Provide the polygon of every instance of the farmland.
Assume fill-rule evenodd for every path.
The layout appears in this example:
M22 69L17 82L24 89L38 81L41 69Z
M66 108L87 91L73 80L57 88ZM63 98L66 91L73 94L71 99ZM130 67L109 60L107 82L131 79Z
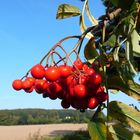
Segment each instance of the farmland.
M80 130L85 130L87 129L87 125L86 123L78 124L74 124L68 123L70 124L51 124L45 125L47 124L43 125L22 125L6 126L0 126L0 139L5 140L29 140L29 137L34 136L32 135L39 134L41 136L56 136L66 134L72 133L72 132Z

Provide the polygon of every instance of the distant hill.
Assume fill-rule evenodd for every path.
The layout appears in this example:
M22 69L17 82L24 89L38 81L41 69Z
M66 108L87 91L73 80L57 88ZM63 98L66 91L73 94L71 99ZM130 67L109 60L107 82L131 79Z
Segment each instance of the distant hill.
M38 124L42 124L59 123L83 123L85 122L92 117L93 113L93 111L87 110L83 113L77 110L67 109L69 110L54 110L36 109L16 109L14 110L0 110L0 125L17 125Z

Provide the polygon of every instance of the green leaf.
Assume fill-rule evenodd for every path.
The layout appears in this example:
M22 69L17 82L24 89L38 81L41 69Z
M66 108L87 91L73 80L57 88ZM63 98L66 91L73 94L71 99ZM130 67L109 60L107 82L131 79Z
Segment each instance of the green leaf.
M111 135L108 130L108 128L105 123L106 118L102 112L101 111L101 105L99 105L91 120L91 121L88 122L88 128L89 134L91 138L91 140L105 140L110 139L108 140L113 140Z
M113 31L116 35L121 36L119 35L123 36L121 35L125 36L129 36L127 35L129 34L131 30L134 25L134 22L133 17L128 14L123 14L125 15L120 15L122 16L120 20L116 26L115 28L114 26L114 31Z
M130 81L134 82L132 72L131 74L130 68L128 63L122 60L122 62L120 66L118 67L119 71L121 77L119 77L123 79L122 80L126 82L123 82L127 84L129 79Z
M114 34L112 34L107 41L103 43L103 46L107 46L114 47L116 43L116 35Z
M109 116L111 116L111 117L116 119L122 122L123 123L124 123L131 127L137 131L140 131L140 112L139 112L133 108L121 102L113 101L109 103Z
M111 136L115 139L113 140L139 140L140 138L140 136L137 135L133 132L123 127L122 125L117 124L115 125L110 125L109 128L109 132L113 135Z
M86 31L87 28L84 21L84 16L82 15L80 15L80 23L79 21L80 25L80 28L82 33Z
M133 57L133 49L131 45L130 46L130 42L126 41L126 52L125 50L126 54L126 58L128 62L130 70L133 74L137 75L137 70L136 72L135 66L133 62L134 62Z
M140 57L140 35L136 32L138 31L134 30L133 31L131 34L130 40L131 44L129 45L132 45L133 53L134 56L139 57Z
M122 79L118 74L112 74L108 75L107 84L108 82L108 88L110 89L114 89L119 90L123 92L129 96L130 96L138 100L140 100L140 85L131 80L129 80L126 82L123 80Z
M90 136L91 136L91 140L106 140L107 136L107 129L105 125L102 121L98 119L99 120L93 121L95 122L90 121L88 124L88 128Z
M97 56L99 56L99 55L96 49L95 42L95 38L91 38L86 45L84 49L84 55L88 62L92 64Z
M98 20L95 19L92 15L89 8L88 1L89 0L86 0L85 3L86 3L85 7L86 9L86 13L89 19L94 26L97 25L98 25Z
M87 29L86 25L85 24L84 18L84 14L86 3L85 1L82 11L82 15L81 13L79 21L80 27L80 29L82 33L86 31ZM89 32L88 32L86 36L86 38L90 39L90 38L94 36Z
M56 14L56 19L62 19L71 17L80 15L80 11L79 8L76 7L68 4L62 4L58 7L57 16Z
M110 1L115 7L119 7L123 9L130 9L131 5L133 4L134 0L110 0Z
M136 83L135 83L131 80L130 79L127 83L128 87L126 91L129 96L130 94L130 96L135 98L136 99L140 100L140 85Z

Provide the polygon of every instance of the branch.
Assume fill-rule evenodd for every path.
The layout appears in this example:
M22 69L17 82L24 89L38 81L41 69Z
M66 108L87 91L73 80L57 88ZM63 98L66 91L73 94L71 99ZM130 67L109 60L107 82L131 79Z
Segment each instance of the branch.
M116 9L116 10L112 12L107 14L107 16L109 19L110 20L111 20L118 16L122 10L123 9L120 8Z

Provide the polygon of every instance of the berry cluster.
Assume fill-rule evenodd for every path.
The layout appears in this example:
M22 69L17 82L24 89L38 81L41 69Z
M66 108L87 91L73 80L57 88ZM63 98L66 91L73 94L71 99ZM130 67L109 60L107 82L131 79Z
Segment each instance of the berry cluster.
M31 68L30 72L32 76L28 77L25 78L27 79L22 80L16 79L18 80L14 80L12 85L15 90L19 90L23 89L25 92L30 93L34 90L39 94L42 94L44 98L48 97L53 100L57 99L58 98L62 100L60 105L64 108L68 108L71 106L76 109L88 109L86 108L92 109L96 108L98 105L107 100L108 96L109 95L104 92L104 88L101 86L102 78L94 69L85 64L79 59L78 59L74 61L73 66L65 65L53 66L45 67L40 64L35 65Z

